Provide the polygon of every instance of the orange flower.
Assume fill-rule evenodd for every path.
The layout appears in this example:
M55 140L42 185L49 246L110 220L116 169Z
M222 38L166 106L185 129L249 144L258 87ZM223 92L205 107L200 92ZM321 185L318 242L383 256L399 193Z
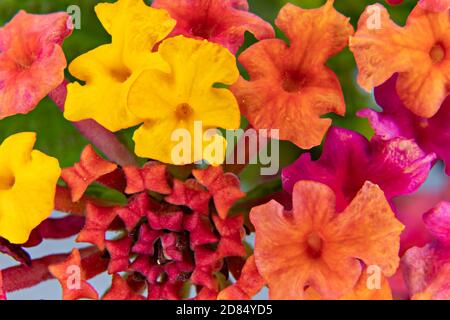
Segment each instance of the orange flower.
M369 91L374 87L380 85L386 81L395 73L399 73L396 85L398 94L406 107L418 116L429 118L436 114L444 100L449 95L450 81L450 51L450 22L448 9L443 12L435 12L427 11L418 6L412 11L407 20L405 27L398 26L391 20L387 11L382 5L376 4L366 8L359 21L358 30L350 41L350 49L354 54L359 70L358 81L361 87Z
M87 278L83 268L80 253L77 249L73 249L69 257L60 263L52 265L49 268L50 273L59 281L62 287L64 300L93 299L98 299L98 295L94 288L87 282Z
M242 113L246 116L252 126L258 129L279 129L279 139L291 141L300 147L308 149L320 144L323 137L331 124L331 119L324 119L320 117L332 111L342 116L345 112L345 104L338 78L325 64L329 58L347 46L349 36L354 33L348 19L333 9L333 0L328 0L324 6L317 9L305 10L288 3L281 10L275 23L286 35L291 45L279 39L262 40L243 52L238 59L247 70L251 81L247 81L242 78L231 88L238 99Z
M253 208L249 216L256 230L255 250L254 254L258 270L269 285L271 299L305 299L305 287L313 288L323 299L335 299L351 292L361 275L362 267L361 261L366 265L377 265L385 276L393 276L399 264L398 254L400 237L403 226L395 217L382 191L377 185L367 182L346 209L340 215L335 212L335 194L328 186L312 181L300 181L295 185L293 193L293 211L284 211L284 207L275 201Z
M65 13L56 13L41 15L30 14L21 10L9 23L0 28L0 119L17 114L25 114L33 110L36 106L47 94L58 86L64 80L64 70L66 66L66 59L61 46L65 38L72 33L69 14Z

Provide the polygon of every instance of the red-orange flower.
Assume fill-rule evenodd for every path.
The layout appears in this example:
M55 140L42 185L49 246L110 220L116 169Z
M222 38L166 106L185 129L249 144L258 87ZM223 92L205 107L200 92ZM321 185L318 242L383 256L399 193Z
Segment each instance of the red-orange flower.
M25 114L32 110L49 92L57 87L64 80L64 70L66 66L66 60L61 45L63 41L71 32L69 17L67 13L58 13L43 15L29 14L21 10L8 24L0 29L0 119L9 116L20 113Z
M133 290L128 284L126 280L122 278L119 274L113 274L112 285L108 292L103 296L102 300L146 300L143 296L133 291Z
M177 21L176 26L171 35L183 35L189 37L204 39L213 42L218 43L229 49L234 54L244 42L244 35L246 31L251 32L257 39L274 38L274 31L271 25L256 15L248 12L248 4L246 0L155 0L151 6L167 10L173 19Z
M354 32L348 19L333 8L333 1L329 0L325 5L317 9L307 10L288 4L281 9L275 23L288 37L290 46L284 40L274 39L262 40L246 50L240 55L239 60L249 73L250 81L241 78L231 87L238 99L242 113L246 116L252 126L258 129L279 129L279 139L291 141L301 148L308 149L320 144L325 133L333 121L320 117L332 111L342 116L345 112L345 104L338 78L325 64L329 58L347 46L349 36Z
M87 278L81 264L81 257L80 253L77 249L73 249L71 255L64 261L58 264L52 265L49 268L51 273L60 283L63 290L63 300L75 300L84 298L93 299L98 299L98 295L94 288L86 282Z
M117 167L117 165L102 158L97 154L91 145L87 145L83 150L81 154L80 161L73 166L62 170L61 175L62 179L66 182L70 189L72 201L75 202L81 199L88 186L99 178L114 171Z
M254 256L248 257L246 262L242 270L240 278L232 285L228 287L220 292L217 298L219 300L249 300L259 292L265 284L264 279L260 275L257 269Z
M399 264L398 254L400 237L403 226L395 217L382 191L377 185L367 182L346 209L341 214L335 214L335 193L327 186L313 181L300 181L295 185L293 195L293 211L285 211L282 205L275 201L253 208L250 214L250 218L256 229L255 249L254 254L258 270L269 286L271 299L305 299L305 288L312 287L323 299L336 299L348 293L356 286L363 267L361 261L366 265L377 265L385 276L393 276Z
M400 98L406 107L418 116L429 118L436 114L445 98L449 95L450 81L450 32L450 20L448 10L441 12L433 12L422 9L419 5L414 8L407 20L405 27L398 26L391 20L387 11L382 5L377 4L368 6L360 18L357 31L350 41L350 48L354 55L359 69L358 82L360 86L369 91L374 87L380 85L386 81L395 73L399 73L396 86Z

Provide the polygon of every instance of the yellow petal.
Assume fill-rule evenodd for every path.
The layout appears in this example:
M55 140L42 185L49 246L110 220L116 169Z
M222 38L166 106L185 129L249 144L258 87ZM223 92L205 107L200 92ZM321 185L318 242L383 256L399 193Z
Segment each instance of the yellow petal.
M131 69L139 68L146 64L152 66L146 60L156 43L164 39L172 30L175 27L176 21L170 17L167 11L150 7L145 4L143 0L120 0L114 3L100 3L95 8L98 17L104 27L112 36L112 42L114 46L122 49L124 63Z
M92 118L111 131L115 131L133 126L141 122L138 118L128 111L126 104L126 99L130 85L134 80L133 75L131 70L124 66L117 51L110 45L103 45L76 58L69 67L69 71L77 78L86 82L86 84L82 85L76 82L68 85L67 89L68 91L65 107L64 116L71 121L77 121Z
M60 175L61 170L57 159L48 156L37 150L32 150L36 138L34 133L28 132L16 134L6 139L0 147L0 177L3 182L0 186L0 235L13 243L23 243L27 241L31 231L50 215L54 207L54 199L57 181Z
M204 159L214 166L223 163L225 157L226 141L220 134L215 134L206 139L204 128L196 127L192 122L180 121L174 118L168 118L160 120L151 120L146 122L139 128L135 132L133 138L135 145L135 152L138 156L152 159L171 164L182 165L193 163ZM219 153L209 152L215 148Z

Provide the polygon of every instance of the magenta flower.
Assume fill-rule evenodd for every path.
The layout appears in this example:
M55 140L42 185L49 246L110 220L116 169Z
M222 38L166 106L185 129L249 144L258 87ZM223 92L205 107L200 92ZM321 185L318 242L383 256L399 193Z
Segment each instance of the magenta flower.
M423 219L429 233L433 236L434 240L421 248L417 247L413 247L406 252L402 259L401 264L405 280L409 290L412 299L450 299L450 287L448 281L450 277L450 202L441 202L436 207L425 213Z
M20 11L9 23L0 29L0 119L9 116L20 113L25 114L32 110L46 96L54 89L64 81L64 70L66 66L66 59L61 46L64 39L71 34L70 16L66 13L58 13L42 15L35 15Z
M272 26L256 15L248 12L248 5L247 0L155 0L151 6L167 10L173 19L177 21L176 26L170 36L181 35L189 37L204 39L220 44L227 48L234 54L244 42L244 35L246 31L250 32L259 40L267 38L273 38L275 35Z
M446 165L446 173L450 176L450 166L446 164L450 163L450 132L447 130L450 125L450 98L447 98L443 103L437 114L430 118L423 118L415 115L404 107L396 91L396 75L395 75L379 87L375 88L375 98L378 104L382 107L383 111L379 112L369 109L364 109L358 112L359 116L368 118L377 135L386 140L398 137L402 137L408 139L414 139L419 146L427 153L435 153L439 159L443 160Z
M435 158L435 154L426 154L411 140L397 138L387 141L375 136L370 142L362 135L353 131L332 126L327 136L321 157L318 161L312 161L309 153L305 153L293 164L282 170L283 189L291 193L296 182L300 180L311 180L323 183L333 189L336 195L336 205L338 211L342 211L347 206L364 184L365 180L379 185L384 192L387 199L391 201L393 197L410 193L416 190L426 179Z

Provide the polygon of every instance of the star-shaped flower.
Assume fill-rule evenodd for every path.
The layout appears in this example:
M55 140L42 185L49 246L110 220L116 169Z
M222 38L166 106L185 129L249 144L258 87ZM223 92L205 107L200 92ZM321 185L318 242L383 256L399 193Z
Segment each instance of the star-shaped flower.
M86 274L81 262L81 257L80 253L77 249L73 249L71 255L63 262L49 266L49 269L51 273L60 283L63 290L63 300L74 300L86 298L95 300L98 299L98 295L96 291L87 281Z

